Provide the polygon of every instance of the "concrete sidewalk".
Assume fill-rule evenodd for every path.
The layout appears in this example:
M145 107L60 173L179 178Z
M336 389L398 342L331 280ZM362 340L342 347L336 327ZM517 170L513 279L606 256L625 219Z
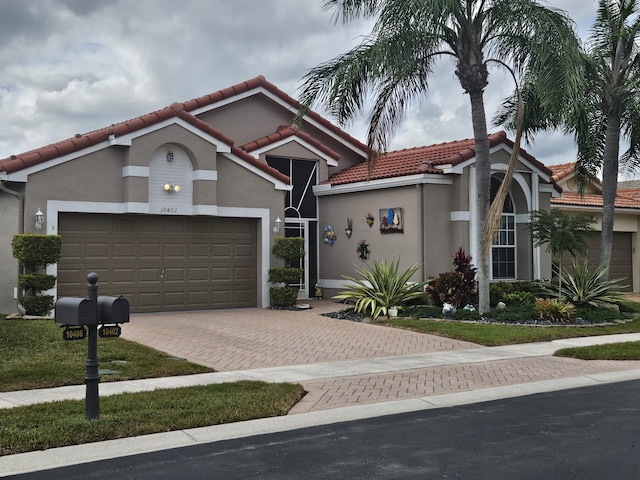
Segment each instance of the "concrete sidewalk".
M640 340L640 334L632 334L568 339L545 343L488 347L384 327L322 317L319 313L340 309L330 302L316 302L311 310L302 313L264 310L135 315L123 329L127 338L144 337L142 343L225 371L179 377L100 383L100 395L226 382L244 379L300 382L308 393L287 416L76 446L11 456L0 457L0 475L16 474L194 444L396 413L464 404L536 393L640 378L640 361L585 361L551 356L555 351L565 347ZM84 397L85 386L75 386L33 391L0 393L0 408L9 408L32 403Z

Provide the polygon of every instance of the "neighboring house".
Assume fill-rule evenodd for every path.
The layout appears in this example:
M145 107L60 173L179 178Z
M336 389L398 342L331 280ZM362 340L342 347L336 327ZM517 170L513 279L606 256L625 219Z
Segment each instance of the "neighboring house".
M46 270L58 276L57 296L86 296L86 273L97 271L101 295L125 295L136 312L269 306L268 269L278 261L270 254L274 236L302 236L306 239L305 273L299 298L314 297L314 284L321 283L327 297L343 287L342 275L355 275L354 265L362 265L363 244L370 253L368 260L398 257L403 268L419 262L421 279L452 269L451 258L459 246L475 257L475 190L474 143L472 139L386 153L368 171L366 146L312 111L299 127L290 125L300 104L260 76L240 84L136 118L25 153L0 160L0 207L3 213L0 235L0 313L16 310L18 264L11 257L10 239L18 232L60 234L63 238L62 259ZM491 254L493 280L533 279L550 276L550 258L543 249L533 248L525 227L531 210L548 209L552 198L561 195L550 170L522 149L504 214L501 232ZM495 189L505 171L513 145L503 131L489 136ZM34 224L34 213L42 211L46 219L40 230ZM350 238L344 232L350 217L354 229ZM277 218L283 221L279 232L275 226ZM374 218L371 227L367 222L368 213Z
M610 278L620 278L626 280L622 283L628 286L627 290L636 292L640 291L639 260L638 256L640 249L638 232L640 225L640 189L636 182L619 182L615 206L615 212L612 251L610 267ZM582 196L578 191L574 169L576 163L567 163L548 167L553 171L553 179L563 190L562 196L551 200L551 208L557 208L566 213L583 213L592 216L596 221L593 225L593 231L587 235L588 248L587 257L590 265L599 265L599 259L601 224L603 202L601 184L598 179L594 178L592 183L586 186Z

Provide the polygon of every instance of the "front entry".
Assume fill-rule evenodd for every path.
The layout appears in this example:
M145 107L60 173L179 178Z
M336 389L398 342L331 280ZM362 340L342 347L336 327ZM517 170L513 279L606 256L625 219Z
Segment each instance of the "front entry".
M298 285L299 290L298 299L308 299L314 287L316 279L318 278L317 271L317 240L318 236L317 227L317 221L293 219L287 218L285 222L285 237L300 237L304 238L304 249L307 254L296 262L292 262L292 267L300 268L304 268L304 276Z

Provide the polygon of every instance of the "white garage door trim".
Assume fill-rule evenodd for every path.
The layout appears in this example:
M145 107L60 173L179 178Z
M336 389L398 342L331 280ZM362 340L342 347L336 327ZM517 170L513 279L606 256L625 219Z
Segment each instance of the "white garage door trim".
M261 244L261 251L259 255L259 277L261 281L261 296L258 300L258 306L264 308L270 305L268 282L268 275L271 246L271 233L269 220L272 216L270 210L265 208L223 207L205 205L194 205L193 209L201 215L206 211L214 212L209 216L248 218L260 219L257 235ZM111 213L115 214L134 213L149 213L149 204L140 203L81 202L72 201L48 200L45 213L46 219L46 233L51 234L57 234L59 213ZM57 264L47 266L47 274L57 275ZM56 288L47 293L57 296Z

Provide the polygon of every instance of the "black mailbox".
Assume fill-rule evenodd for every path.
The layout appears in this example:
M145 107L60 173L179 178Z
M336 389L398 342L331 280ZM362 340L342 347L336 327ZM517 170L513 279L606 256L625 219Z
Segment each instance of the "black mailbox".
M95 302L89 299L85 299L68 297L58 298L55 304L54 317L56 323L63 325L79 326L84 325L97 325L96 306Z
M98 296L98 323L103 324L119 324L129 322L129 302L124 297Z

